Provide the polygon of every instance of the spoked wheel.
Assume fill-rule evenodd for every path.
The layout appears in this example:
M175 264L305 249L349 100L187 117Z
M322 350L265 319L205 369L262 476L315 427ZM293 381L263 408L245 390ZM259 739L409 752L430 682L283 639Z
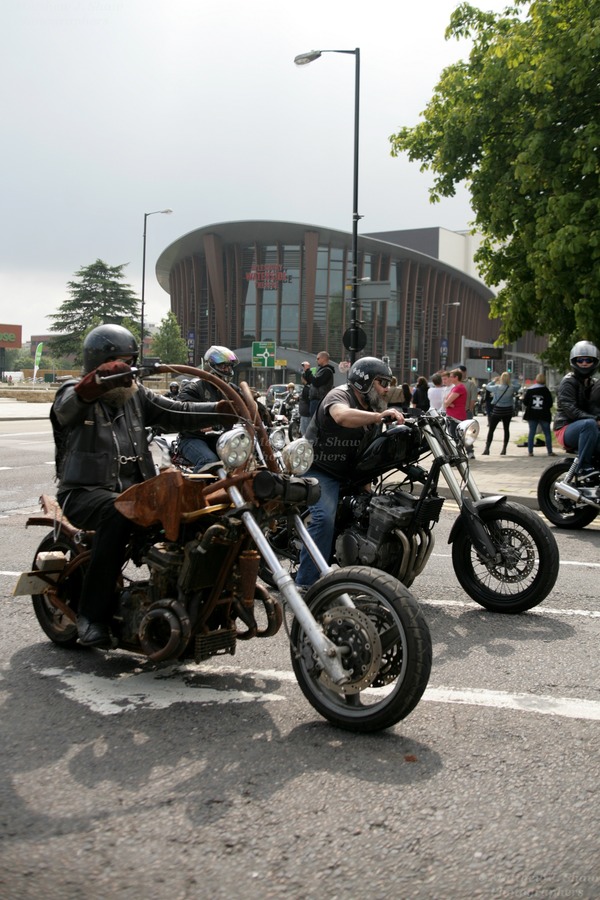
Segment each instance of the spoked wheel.
M51 588L48 593L32 595L33 609L41 628L54 643L67 647L75 646L77 639L77 628L74 622L51 602L51 593L55 593L63 603L77 611L85 570L85 560L88 556L77 552L77 548L71 540L60 534L56 539L51 532L39 545L33 563L32 569L38 569L37 557L40 552L61 551L65 554L69 563L78 557L82 556L82 565L74 567L66 578L62 573L57 582L56 588Z
M307 592L304 599L331 642L342 648L342 663L349 677L348 682L340 686L333 684L320 667L302 627L294 620L291 631L292 665L301 690L314 708L334 725L349 730L366 733L388 728L407 716L417 705L426 687L431 670L432 650L428 625L414 597L400 582L380 570L364 567L349 567L332 572L320 579ZM355 607L343 605L343 594L350 596Z
M300 419L292 419L288 427L288 433L290 441L293 441L301 437L300 428Z
M593 507L576 503L563 496L556 494L556 485L564 480L573 463L572 459L563 459L549 465L542 474L538 484L537 497L540 509L548 520L554 525L561 528L580 529L591 523L599 513Z
M480 510L480 514L499 557L494 561L483 560L473 546L467 530L463 527L457 535L452 546L452 558L454 570L460 584L470 597L485 608L494 612L517 613L530 609L544 600L555 584L559 567L559 551L552 532L537 515L525 507L506 501L494 507Z

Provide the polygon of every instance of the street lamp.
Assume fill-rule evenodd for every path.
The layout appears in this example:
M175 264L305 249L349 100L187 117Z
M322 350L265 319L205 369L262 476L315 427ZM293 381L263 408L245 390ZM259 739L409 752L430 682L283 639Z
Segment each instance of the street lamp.
M316 60L324 53L338 53L355 56L355 93L354 116L354 158L353 181L353 210L352 233L352 256L353 260L349 339L347 347L350 354L350 362L354 363L356 359L356 353L359 348L358 343L359 331L357 321L358 297L358 222L361 217L358 212L358 175L359 153L359 109L360 87L360 48L352 50L315 50L296 56L294 60L296 65L306 65Z
M144 350L144 319L145 297L145 275L146 253L146 225L148 217L155 214L170 214L174 211L170 209L165 209L156 211L150 212L144 214L143 243L142 279L141 300L141 334L140 357L140 362L143 362Z

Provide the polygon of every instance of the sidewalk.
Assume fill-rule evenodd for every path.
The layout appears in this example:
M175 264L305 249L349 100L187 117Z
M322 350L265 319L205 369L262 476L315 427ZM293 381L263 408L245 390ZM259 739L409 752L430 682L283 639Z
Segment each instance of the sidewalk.
M486 416L478 416L477 420L480 426L480 435L475 445L475 460L471 461L471 470L477 485L482 494L502 494L533 509L538 509L537 498L537 484L541 474L550 461L545 447L535 449L533 458L528 457L527 447L516 447L516 441L528 432L528 424L519 417L512 418L510 429L510 439L506 456L500 456L503 440L503 430L501 422L496 429L489 456L482 456L488 429ZM0 398L0 421L48 419L51 404L16 401ZM442 479L439 492L446 497L451 496ZM553 448L556 455L564 455L564 451L555 444Z

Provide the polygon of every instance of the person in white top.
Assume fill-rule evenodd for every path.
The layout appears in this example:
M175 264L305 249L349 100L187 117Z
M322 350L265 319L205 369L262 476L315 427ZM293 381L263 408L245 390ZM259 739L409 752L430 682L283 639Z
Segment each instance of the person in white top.
M431 378L432 386L429 387L428 394L429 405L439 411L443 411L443 401L447 388L442 382L442 375L439 373L435 373Z

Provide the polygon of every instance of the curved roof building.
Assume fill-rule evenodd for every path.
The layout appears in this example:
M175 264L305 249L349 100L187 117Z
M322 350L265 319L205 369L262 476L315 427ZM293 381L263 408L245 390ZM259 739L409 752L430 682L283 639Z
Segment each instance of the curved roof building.
M288 367L296 369L302 359L313 357L321 349L327 349L335 362L348 357L342 338L349 325L352 270L352 234L315 225L276 221L242 221L209 225L186 234L164 250L156 263L157 280L171 296L171 307L189 344L191 362L199 362L205 349L213 343L229 346L249 365L253 341L275 341L279 358L286 357ZM358 272L363 295L358 317L366 336L365 355L387 356L399 381L414 380L416 372L428 375L441 367L459 362L464 354L464 338L491 344L499 334L499 324L489 320L489 301L494 295L474 273L471 236L435 228L359 236Z

